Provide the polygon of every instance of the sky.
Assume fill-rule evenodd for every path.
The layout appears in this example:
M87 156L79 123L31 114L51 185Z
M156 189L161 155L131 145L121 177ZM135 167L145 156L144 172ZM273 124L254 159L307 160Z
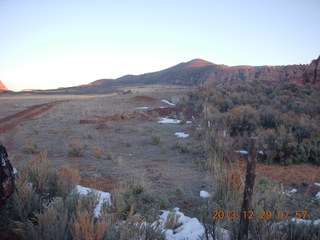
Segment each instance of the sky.
M19 91L23 89L49 89L75 86L89 83L101 78L117 78L127 74L140 74L161 70L177 64L199 58L218 64L233 65L251 65L256 66L267 65L307 64L320 55L320 0L271 0L267 1L231 0L163 0L159 1L123 0L0 0L0 79L10 90Z

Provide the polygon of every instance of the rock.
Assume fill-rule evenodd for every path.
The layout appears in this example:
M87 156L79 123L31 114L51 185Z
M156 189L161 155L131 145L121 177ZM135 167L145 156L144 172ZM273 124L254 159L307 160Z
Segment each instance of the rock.
M8 90L4 84L3 84L1 80L0 81L0 92L8 91Z
M115 114L112 116L112 120L117 121L122 120L121 115L119 114Z
M100 130L107 129L108 127L106 124L102 123L103 124L99 124L99 126L95 129Z
M261 81L278 82L291 82L303 84L309 83L314 84L320 84L320 55L319 58L313 61L309 64L301 65L271 66L261 66L257 67L249 66L242 66L230 67L221 65L211 70L207 78L202 80L205 84L211 83L228 82L233 82L250 81L257 80Z

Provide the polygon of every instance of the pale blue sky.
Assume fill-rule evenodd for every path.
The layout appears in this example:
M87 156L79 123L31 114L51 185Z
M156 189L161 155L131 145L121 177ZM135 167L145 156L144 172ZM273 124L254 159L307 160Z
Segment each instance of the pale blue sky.
M16 91L28 88L39 89L66 87L88 83L101 78L116 78L126 74L140 74L160 70L196 58L201 58L218 64L235 65L271 65L306 64L320 55L320 0L273 0L269 1L207 0L165 0L159 1L99 0L0 0L0 78L8 88Z

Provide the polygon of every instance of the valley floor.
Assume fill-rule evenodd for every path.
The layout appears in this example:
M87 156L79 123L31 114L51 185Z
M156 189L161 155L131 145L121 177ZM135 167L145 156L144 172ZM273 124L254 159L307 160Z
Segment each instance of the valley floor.
M47 152L49 162L58 168L64 165L73 166L79 169L82 178L80 183L84 186L110 192L120 183L137 183L142 185L150 192L158 196L167 196L169 203L168 208L178 207L187 214L193 216L198 205L203 201L199 194L200 190L211 191L213 186L212 177L199 162L203 161L202 143L198 136L199 119L185 119L192 122L176 123L158 123L159 119L168 115L179 115L176 108L170 104L171 97L188 91L189 89L151 89L134 89L132 94L84 95L60 95L44 96L34 95L6 97L0 97L1 108L0 113L0 139L7 148L13 165L18 168L26 162L35 158L35 154L42 151ZM273 166L260 164L257 168L258 172L272 179L278 179L289 186L293 178L299 185L304 180L309 181L309 189L315 193L320 189L312 183L320 182L320 167L306 164L297 166ZM185 138L175 136L177 132L190 135Z

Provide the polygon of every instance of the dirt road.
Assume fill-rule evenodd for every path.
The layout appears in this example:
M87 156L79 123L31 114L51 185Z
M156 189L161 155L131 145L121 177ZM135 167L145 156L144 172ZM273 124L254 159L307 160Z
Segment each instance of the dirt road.
M55 101L49 103L41 104L32 106L25 110L19 112L15 114L0 119L0 133L3 133L12 129L22 123L46 111L50 109L56 105L67 101Z

